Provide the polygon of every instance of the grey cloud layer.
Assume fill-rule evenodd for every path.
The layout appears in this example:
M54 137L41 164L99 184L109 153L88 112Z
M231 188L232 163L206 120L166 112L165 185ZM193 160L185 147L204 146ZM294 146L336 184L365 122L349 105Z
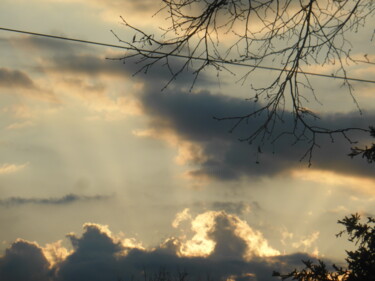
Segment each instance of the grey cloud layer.
M261 123L265 116L260 116L249 121L249 123L239 127L233 134L227 133L234 123L228 122L220 122L213 120L212 116L236 116L248 113L257 109L259 105L226 95L214 94L207 90L194 94L188 91L192 78L191 74L185 72L164 91L160 91L171 77L170 73L167 68L157 64L147 72L138 74L135 78L144 82L146 86L144 91L139 97L144 110L150 119L149 128L162 134L166 130L172 131L182 139L198 144L202 148L205 161L201 162L202 157L191 157L198 162L190 164L196 167L189 172L191 176L207 176L222 180L228 180L237 179L243 176L250 176L254 177L277 174L287 170L299 167L308 167L306 162L298 162L309 146L308 142L295 144L293 138L283 138L274 145L267 144L262 148L263 153L257 155L257 145L250 146L237 140L239 138L248 136L251 130ZM354 160L347 157L351 146L342 136L336 137L334 144L329 136L323 136L316 141L320 147L315 150L313 157L313 168L326 169L346 173L374 177L373 167L358 157ZM109 73L119 75L132 75L140 69L141 65L131 60L123 64L118 62L104 61L99 59L94 56L64 57L64 63L59 59L54 63L66 71L77 71L81 73ZM354 112L346 114L335 114L323 116L321 120L317 121L316 125L329 128L360 127L365 128L375 123L375 115L370 113L365 118ZM283 125L279 122L279 127L275 128L274 137L284 130L290 129L294 125L294 121L286 111ZM352 138L361 142L369 142L368 135L353 133ZM209 89L211 82L207 76L202 76L201 86ZM177 61L170 62L176 66L181 62Z
M36 36L22 35L23 36L6 37L0 38L0 42L7 45L11 44L12 45L18 48L25 49L29 51L35 51L34 54L36 55L42 53L44 56L48 54L67 54L82 51L88 52L94 50L90 45L70 42L56 39L40 37ZM64 35L60 34L50 34L55 35L64 37Z
M32 80L27 74L23 72L18 70L14 70L6 68L0 68L0 87L6 87L17 88L17 87L24 88L33 89L36 87L35 86Z
M98 195L92 196L88 196L72 194L69 194L59 198L31 198L13 197L5 199L0 199L0 206L10 207L28 204L49 205L61 205L68 204L81 201L94 201L105 200L109 198L109 196Z
M195 94L188 92L192 78L191 73L185 72L164 91L160 91L171 77L169 69L161 64L156 64L145 74L141 73L134 78L145 83L144 91L138 97L145 113L149 119L149 128L161 134L167 131L173 133L183 140L191 142L201 147L201 156L192 157L190 176L206 176L222 180L232 180L247 176L254 177L274 175L298 167L307 167L307 162L298 162L310 144L301 142L293 145L295 139L284 137L274 145L266 144L262 148L262 153L257 153L257 144L249 146L245 143L239 142L238 138L248 136L252 130L260 125L265 116L260 116L239 127L232 135L227 132L234 125L230 121L224 122L217 122L211 117L234 116L248 113L257 109L259 105L228 95L213 94L209 89L212 82L208 76L202 76L201 87L208 89ZM143 65L130 60L124 64L119 61L109 61L91 53L84 53L79 51L51 56L49 65L41 67L58 72L69 72L90 75L104 74L129 77L138 71ZM336 137L334 144L329 136L323 136L316 141L319 146L314 152L312 164L314 168L331 170L343 173L374 177L373 167L360 158L350 159L346 154L350 152L351 145L342 136ZM316 124L327 128L366 127L375 123L375 115L371 113L367 114L365 118L355 112L344 114L334 114L323 116ZM286 129L293 128L294 122L289 113L285 112L284 124L279 123L274 132L274 136ZM372 141L367 136L353 133L353 139L362 142ZM170 62L177 67L181 62L177 60ZM45 42L38 42L45 47L51 47Z
M166 130L171 130L181 138L197 144L202 148L205 158L203 162L192 163L198 168L191 171L191 175L205 175L223 180L228 179L234 179L244 176L259 176L276 174L296 167L307 166L306 162L299 163L299 159L303 156L309 144L301 142L293 145L294 139L286 137L277 142L274 146L265 144L262 153L257 154L257 145L249 146L236 138L248 136L252 130L261 124L262 116L249 120L249 123L238 128L234 134L228 134L227 130L234 124L229 122L216 122L211 116L235 116L257 109L250 103L239 99L221 95L214 95L206 91L198 94L191 94L174 89L170 89L165 93L161 93L150 88L140 97L146 113L150 116L150 128L161 133ZM341 136L335 138L334 144L328 136L322 136L317 142L321 148L314 151L313 160L313 167L320 169L326 169L346 173L374 177L373 167L360 158L351 159L347 156L351 145ZM366 119L354 113L323 116L318 125L330 128L361 127L365 128L370 124L375 124L375 115L369 113ZM293 120L285 114L284 124L274 130L275 137L284 129L290 129L293 125ZM353 134L353 139L364 142L369 140L369 136L362 134Z
M0 280L9 281L15 281L19 280L30 281L45 281L50 280L49 277L51 274L49 267L49 263L41 250L36 244L21 240L18 240L11 245L11 247L6 250L4 257L0 257Z
M253 201L254 202L249 203L243 202L242 201L238 202L231 202L217 201L212 203L212 209L217 210L224 210L229 213L234 213L240 215L241 215L248 212L256 211L260 209L260 207L258 203Z
M261 210L261 207L257 201L246 202L242 201L215 201L211 202L195 202L193 206L199 208L199 210L206 209L218 211L224 210L228 213L232 213L234 214L241 215L252 212L255 213Z

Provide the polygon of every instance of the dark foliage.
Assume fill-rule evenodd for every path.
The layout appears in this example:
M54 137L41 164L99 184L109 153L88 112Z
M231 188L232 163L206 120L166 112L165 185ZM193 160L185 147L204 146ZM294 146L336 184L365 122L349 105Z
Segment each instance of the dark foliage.
M349 154L348 155L353 158L353 157L358 155L362 155L362 158L364 158L369 162L367 163L371 163L375 162L375 143L371 143L373 144L369 147L362 148L356 147L351 148L351 153ZM374 127L370 127L370 132L371 136L375 138L375 129Z
M272 276L279 277L283 280L288 279L302 281L371 281L375 280L375 220L372 216L367 218L367 223L361 223L359 214L355 214L338 221L338 223L344 225L346 229L336 235L340 237L343 233L347 233L349 241L355 243L357 249L353 251L346 251L347 255L346 261L347 263L347 268L343 268L333 265L334 271L327 270L327 266L324 262L319 260L317 265L310 261L302 261L305 267L301 270L295 270L286 274L282 274L278 272L274 272Z

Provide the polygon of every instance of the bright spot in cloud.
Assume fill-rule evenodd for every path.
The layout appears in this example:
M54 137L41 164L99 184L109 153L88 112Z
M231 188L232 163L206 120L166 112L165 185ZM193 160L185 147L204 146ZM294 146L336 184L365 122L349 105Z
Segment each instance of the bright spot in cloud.
M350 188L354 190L359 190L363 192L368 194L375 195L375 189L373 188L375 185L375 180L368 178L364 177L352 176L341 174L330 171L326 171L314 169L304 169L300 170L292 170L292 177L305 181L309 181L332 186L337 187L345 187Z
M173 222L172 221L172 225L175 229L176 228L180 225L180 223L186 220L191 220L192 218L189 212L190 211L189 208L185 208L182 212L177 213Z
M299 248L302 246L304 247L304 251L305 251L312 246L312 245L319 237L320 232L318 231L316 231L309 236L304 238L298 242L295 242L291 245L295 248ZM314 252L316 252L315 250Z
M43 252L45 256L49 262L51 268L56 264L61 262L65 260L67 256L71 253L66 248L62 246L62 240L59 240L59 241L52 243L47 244L43 249L42 247Z
M15 173L25 168L29 164L16 165L18 164L4 164L0 166L0 175L4 174L8 174Z
M234 252L229 254L241 255L241 259L249 260L254 256L262 257L275 256L281 253L269 246L267 241L260 232L254 230L244 221L235 215L229 214L223 211L208 211L198 215L192 220L188 209L186 209L176 215L174 223L178 226L181 221L191 219L191 230L195 233L192 239L181 242L180 252L182 256L197 257L206 257L211 255L220 256L223 249Z
M183 165L191 163L202 163L207 160L205 155L201 146L192 142L184 140L177 135L177 134L170 130L160 130L149 129L145 130L134 130L133 133L136 136L141 137L145 137L162 140L169 144L169 145L178 149L177 155L175 159L176 163L180 165Z
M197 257L198 256L206 257L212 253L216 244L215 242L208 237L208 233L214 228L215 222L215 218L216 212L207 212L197 216L196 218L192 220L191 224L191 228L195 233L192 239L187 241L183 243L180 250L183 256Z

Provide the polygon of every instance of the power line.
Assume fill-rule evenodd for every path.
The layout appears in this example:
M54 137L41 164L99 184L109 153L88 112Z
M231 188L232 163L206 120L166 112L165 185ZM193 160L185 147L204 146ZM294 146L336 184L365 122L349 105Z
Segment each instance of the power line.
M33 36L43 37L53 39L63 40L80 43L115 48L142 52L146 53L164 55L168 55L174 57L197 60L204 61L206 60L203 58L195 57L191 57L186 55L178 54L170 54L165 52L143 49L138 49L130 47L99 42L72 38L62 36L58 36L46 34L8 28L0 27L0 30L30 35ZM298 73L311 76L326 77L324 78L338 79L366 83L371 83L375 84L375 80L371 80L349 77L339 76L302 71L297 71ZM284 71L285 69L275 67L256 65L238 62L231 61L215 60L210 61L217 63L228 64L237 66L250 67L268 70L277 71ZM366 61L361 61L365 63L371 63Z

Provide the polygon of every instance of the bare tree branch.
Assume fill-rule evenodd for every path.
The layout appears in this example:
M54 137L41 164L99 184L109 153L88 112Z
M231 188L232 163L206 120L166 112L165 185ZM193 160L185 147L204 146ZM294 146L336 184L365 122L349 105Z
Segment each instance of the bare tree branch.
M347 65L357 61L350 54L352 47L346 36L350 32L357 32L375 12L375 1L371 0L162 0L163 6L159 13L166 13L169 25L158 38L153 34L148 34L122 19L124 25L135 33L132 42L124 41L117 37L120 41L135 50L119 59L124 60L135 57L143 64L138 71L146 71L157 63L162 61L172 74L165 87L171 83L184 71L191 69L195 75L191 87L194 87L197 77L209 67L213 67L218 71L226 70L225 63L251 63L246 73L238 80L243 83L266 63L278 65L280 70L277 76L270 79L266 87L251 87L251 100L260 105L257 109L246 114L237 116L215 117L216 120L229 120L234 121L231 132L244 122L249 122L251 118L263 117L261 124L252 126L247 136L242 141L263 143L269 141L273 143L285 135L293 136L296 142L304 141L309 144L304 156L310 165L314 149L318 147L317 139L318 135L328 135L332 138L336 135L342 135L351 145L354 141L346 134L350 131L371 132L366 128L326 128L317 126L316 121L320 118L305 106L311 100L320 102L308 77L303 70L312 64L338 66L334 75L343 75L343 85L347 88L360 114L361 110L353 93L346 69ZM283 122L287 112L293 115L294 126L281 134L275 135L274 128ZM176 55L184 62L176 67L170 63L170 58ZM358 150L353 150L353 155L362 153Z

